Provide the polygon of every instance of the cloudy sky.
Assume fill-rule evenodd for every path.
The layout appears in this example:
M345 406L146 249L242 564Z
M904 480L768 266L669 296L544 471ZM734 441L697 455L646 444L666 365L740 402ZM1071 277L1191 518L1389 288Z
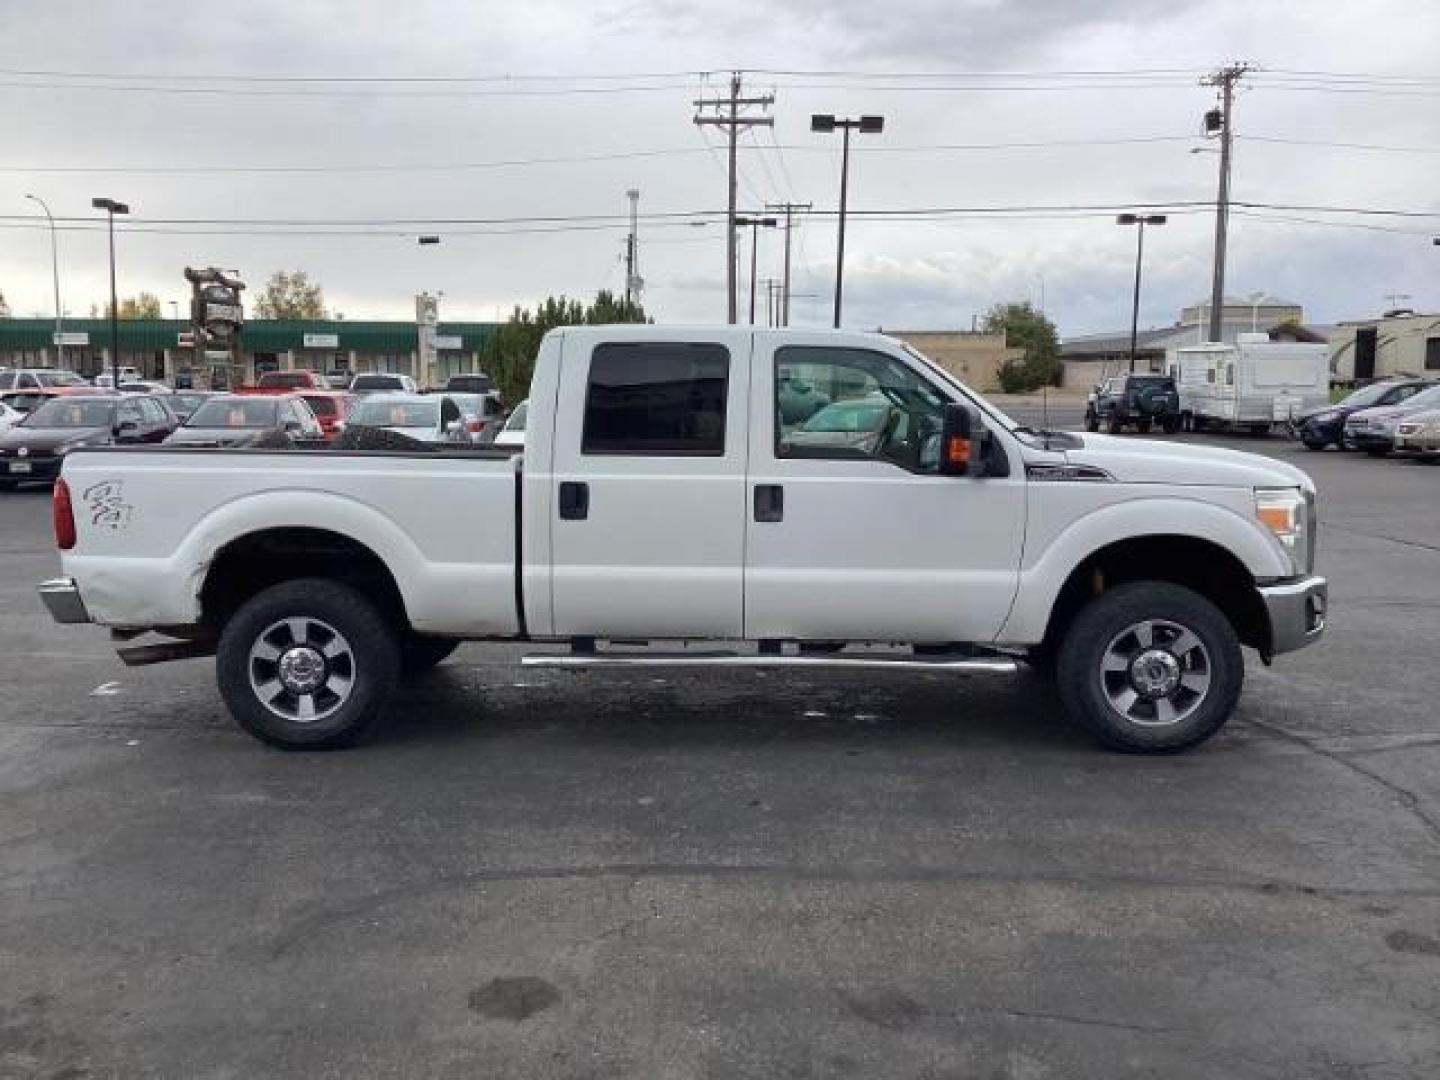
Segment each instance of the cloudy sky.
M1064 213L1052 208L1154 204L1172 209L1169 225L1148 232L1142 324L1168 324L1180 306L1208 294L1213 215L1194 203L1214 198L1217 159L1197 131L1215 95L1198 76L1232 59L1257 64L1238 98L1234 198L1253 204L1233 217L1227 292L1268 291L1300 301L1316 323L1373 314L1401 293L1409 306L1440 310L1440 77L1440 6L1407 0L1114 0L769 0L658 0L414 0L404 5L323 0L253 0L241 5L0 0L0 287L16 315L51 313L50 242L26 193L42 196L58 218L91 218L90 197L105 194L130 203L134 216L118 239L122 296L143 290L182 300L186 264L232 266L255 284L277 268L307 269L345 317L409 318L417 289L444 290L443 317L480 320L547 295L621 288L626 188L641 190L641 262L647 306L661 322L723 320L725 165L718 131L694 126L692 99L724 91L730 68L746 68L745 91L775 94L774 125L742 138L741 210L788 198L832 213L838 202L839 138L809 132L811 112L884 114L885 133L857 137L852 162L852 211L971 210L917 219L853 218L847 241L846 324L898 328L962 328L994 301L1039 297L1066 335L1127 326L1135 239L1106 208ZM834 269L835 218L820 214L795 231L794 323L827 324ZM106 295L105 233L79 221L60 234L62 288L67 309L81 315ZM779 277L779 234L762 236L759 277ZM1339 208L1408 211L1408 216L1333 212ZM418 233L441 234L439 247L418 247Z

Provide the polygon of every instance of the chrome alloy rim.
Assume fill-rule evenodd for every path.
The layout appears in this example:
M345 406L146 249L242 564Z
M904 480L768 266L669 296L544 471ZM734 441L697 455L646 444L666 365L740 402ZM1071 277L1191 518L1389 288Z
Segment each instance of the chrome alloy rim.
M1128 722L1143 726L1170 726L1186 720L1207 698L1213 669L1208 651L1195 633L1177 623L1157 618L1134 623L1113 637L1103 653L1100 676L1102 689L1111 708Z
M249 652L248 671L252 691L271 713L287 721L306 724L325 719L344 705L352 693L355 677L355 658L349 642L335 629L323 621L311 617L297 616L277 621L257 636Z

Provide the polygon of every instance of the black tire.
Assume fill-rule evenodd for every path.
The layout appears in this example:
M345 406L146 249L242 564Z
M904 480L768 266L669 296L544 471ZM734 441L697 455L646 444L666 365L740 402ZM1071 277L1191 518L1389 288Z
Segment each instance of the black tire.
M362 594L342 583L321 577L287 581L262 591L239 608L224 626L217 650L217 676L221 693L236 723L263 742L287 750L331 749L354 744L367 734L396 687L400 666L400 649L394 628ZM300 673L321 680L313 691L298 696L280 681L280 664L287 654L306 653L300 660L320 667ZM253 684L276 686L276 692L267 700ZM303 719L303 698L308 698L316 719ZM332 657L325 655L337 639L345 651ZM303 643L286 619L301 621ZM251 655L253 650L274 651L278 658ZM344 690L343 696L329 688L333 682Z
M1182 418L1179 415L1168 417L1163 421L1162 427L1164 432L1172 435L1177 433L1181 430L1182 424Z
M1141 435L1149 434L1152 428L1152 421L1148 419L1144 419L1137 422L1137 430Z
M1368 456L1375 458L1383 458L1389 453L1389 449L1384 447L1366 447L1363 452Z
M18 482L9 480L0 480L0 492L9 492L17 490L18 486Z
M1057 688L1069 714L1103 744L1118 751L1137 753L1174 753L1193 747L1216 733L1231 716L1243 685L1244 665L1237 634L1227 618L1210 601L1188 589L1167 582L1143 581L1124 584L1099 595L1080 611L1061 637L1057 667ZM1163 698L1173 719L1166 720L1160 700L1139 693L1138 677L1161 677L1145 670L1145 658L1163 652L1176 662L1175 672L1183 681ZM1150 628L1150 645L1136 635L1135 668L1106 672L1106 658L1122 656L1131 629L1150 623L1161 624ZM1112 701L1127 692L1134 695L1124 714ZM1177 627L1193 635L1197 645L1185 647L1183 635L1170 636ZM1203 693L1192 689L1185 679L1198 685L1203 676Z
M400 679L405 680L420 676L434 668L454 653L461 643L461 639L425 636L409 634L403 639L400 654Z
M1329 443L1325 441L1314 439L1302 439L1302 444L1307 450L1314 451L1323 451L1328 447Z
M1085 413L1084 422L1084 427L1087 432L1098 432L1099 428L1099 423L1098 418L1092 409L1087 409Z
M1124 423L1117 412L1113 411L1107 416L1107 432L1113 435L1123 433Z

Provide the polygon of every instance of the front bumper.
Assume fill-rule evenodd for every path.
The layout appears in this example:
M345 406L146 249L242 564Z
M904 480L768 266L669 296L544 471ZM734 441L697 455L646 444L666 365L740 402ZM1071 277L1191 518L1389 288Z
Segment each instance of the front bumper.
M1312 575L1298 580L1259 586L1257 590L1266 609L1270 628L1270 639L1266 658L1299 649L1311 644L1323 634L1327 623L1328 583L1325 578Z
M1355 429L1347 428L1344 434L1343 445L1348 448L1363 450L1392 450L1394 443L1393 432L1373 429Z
M1335 443L1340 443L1343 437L1343 419L1336 418L1326 421L1316 421L1312 419L1303 420L1297 426L1298 433L1301 439L1306 441L1326 444Z
M66 624L89 623L91 620L79 593L78 587L72 578L58 578L42 582L37 588L41 598L52 617L57 623Z

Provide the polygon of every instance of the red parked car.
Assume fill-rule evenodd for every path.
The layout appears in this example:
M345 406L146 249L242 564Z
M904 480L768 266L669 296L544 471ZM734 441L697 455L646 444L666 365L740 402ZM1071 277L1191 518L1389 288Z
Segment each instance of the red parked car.
M332 441L343 431L344 423L352 410L357 399L347 392L326 390L307 390L297 391L297 396L301 397L310 407L323 429L324 438L327 442Z

